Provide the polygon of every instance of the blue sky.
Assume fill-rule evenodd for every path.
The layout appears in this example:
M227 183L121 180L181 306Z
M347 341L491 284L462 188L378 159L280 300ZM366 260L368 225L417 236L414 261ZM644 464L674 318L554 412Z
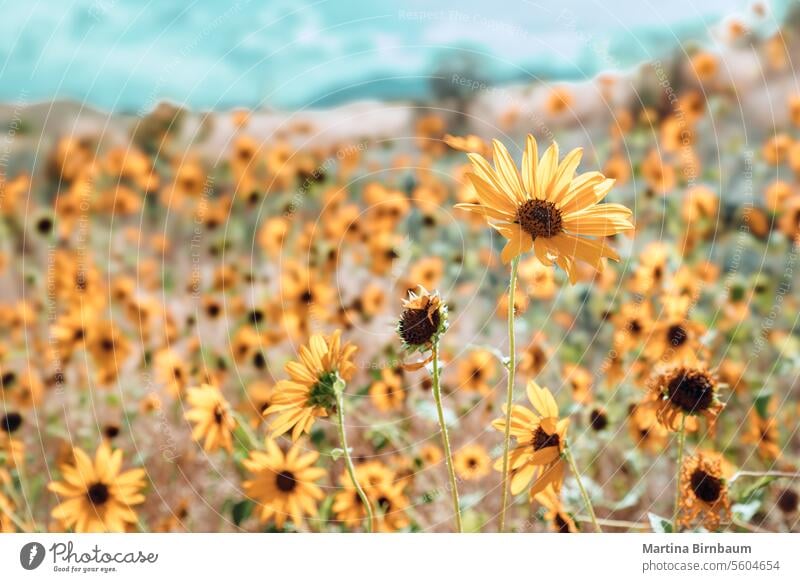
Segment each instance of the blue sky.
M533 77L541 73L572 78L589 77L613 64L625 68L650 56L658 56L683 38L704 37L706 27L726 15L745 12L750 2L743 0L557 0L430 1L412 0L231 1L197 0L188 2L124 0L35 0L27 2L9 1L2 3L0 25L0 101L36 100L69 97L114 110L139 110L164 97L199 108L225 108L235 105L266 105L284 108L327 105L349 98L415 95L426 87L426 79L440 56L466 48L480 58L490 79Z

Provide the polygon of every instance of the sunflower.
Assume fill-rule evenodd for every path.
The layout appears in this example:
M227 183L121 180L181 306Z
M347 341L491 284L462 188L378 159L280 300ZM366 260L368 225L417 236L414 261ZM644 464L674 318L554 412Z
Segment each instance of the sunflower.
M534 496L534 500L545 508L546 511L544 517L551 525L552 531L559 533L577 533L578 529L574 521L564 509L559 494L552 486L548 486L542 491L538 493Z
M25 446L23 442L13 437L14 433L23 425L23 418L21 414L17 412L10 411L0 417L0 452L6 453L7 457L7 462L10 467L14 467L24 459Z
M742 442L748 444L755 445L759 456L766 461L775 461L781 456L781 449L779 441L779 431L777 419L769 413L763 418L755 408L750 413L749 427L742 437Z
M447 307L436 292L430 293L423 286L419 286L417 293L409 291L408 299L403 300L403 310L396 326L396 331L402 342L403 348L409 352L432 352L433 347L447 328ZM415 369L431 360L427 359L420 363L405 365L409 369Z
M145 469L132 469L120 474L123 456L122 450L112 451L109 445L103 443L97 450L94 463L85 452L78 448L73 449L74 464L61 464L60 469L64 480L51 482L47 485L49 490L66 499L52 510L51 516L57 520L66 528L71 528L77 533L94 532L123 532L139 520L132 506L143 503L145 498L141 490L146 486Z
M800 504L800 497L796 491L790 488L786 488L779 491L776 496L776 505L780 510L784 514L788 517L796 513Z
M405 485L404 481L397 478L396 473L379 461L369 461L357 465L355 469L357 480L362 486L371 504L383 510L383 516L378 511L378 531L394 531L406 526L408 522L402 511L409 503L403 492ZM366 513L363 503L349 475L345 470L339 479L343 489L335 494L332 508L337 520L342 522L348 527L355 527L365 519ZM391 515L386 515L386 507L396 509Z
M566 383L570 386L573 399L577 404L588 404L593 398L592 389L594 378L593 374L587 369L582 366L575 364L568 363L564 365L564 374L566 378Z
M472 350L465 358L459 361L456 369L458 386L463 389L472 392L476 392L485 396L491 393L493 387L491 381L496 374L497 369L496 362L496 358L490 351L483 349Z
M489 474L491 466L491 462L484 446L477 444L473 444L464 447L455 454L454 459L454 464L455 470L459 477L467 481L478 480Z
M658 453L662 452L667 441L669 432L658 420L656 412L661 402L652 396L637 404L631 405L628 418L629 434L636 447L652 453Z
M517 366L517 371L522 374L528 376L535 376L540 373L549 361L549 355L545 347L541 337L537 334L533 339L529 345L523 350L519 358L519 362Z
M325 417L334 409L336 402L335 384L342 380L347 381L352 377L356 369L351 357L358 348L350 343L341 344L341 331L336 331L328 338L316 333L310 338L308 347L301 346L299 352L299 361L288 362L285 368L291 380L282 380L275 385L271 405L265 410L264 415L278 414L271 424L272 437L277 437L292 429L292 439L296 441L303 432L309 432L316 418Z
M592 172L574 176L582 155L582 148L573 149L559 165L557 144L553 143L539 161L537 143L533 136L529 134L523 158L521 176L506 148L499 141L494 140L494 170L481 155L469 154L474 173L467 175L475 189L480 202L476 204L460 204L456 206L480 214L509 241L501 253L502 262L509 263L513 258L533 249L540 262L549 266L555 262L565 270L574 284L578 275L573 262L578 259L593 265L598 271L603 269L603 258L619 259L618 255L601 239L590 239L585 236L606 237L620 232L633 229L630 210L619 204L597 204L607 195L614 183L599 172Z
M614 327L614 346L617 352L624 354L637 348L647 335L652 324L652 310L649 302L629 302L622 305L617 313L611 317Z
M656 415L660 423L669 430L674 431L679 430L681 419L702 415L709 423L709 428L713 427L719 413L724 406L718 399L718 385L715 376L709 372L703 363L695 366L676 366L656 371L649 381L650 389L657 398L656 405Z
M695 455L685 460L681 469L680 495L678 521L679 526L688 527L701 523L709 531L717 530L721 523L731 520L730 502L727 481L733 474L733 468L720 454L708 451L699 451Z
M263 523L273 518L277 527L282 528L288 516L298 529L302 525L304 516L317 516L316 502L324 498L324 494L320 487L314 483L327 474L323 468L313 466L319 457L319 453L312 450L302 455L303 447L302 443L295 443L285 454L271 438L265 441L265 451L253 450L242 463L247 470L254 475L243 483L245 493L261 504L259 518Z
M1 492L0 493L0 533L13 533L17 531L16 525L12 519L14 508L12 501Z
M644 349L645 356L652 362L661 361L665 363L696 363L704 350L699 340L706 332L705 325L689 319L688 314L690 302L689 298L684 296L666 296L664 300L664 317L652 324L651 331Z
M443 459L442 449L435 445L429 443L422 446L419 451L419 458L424 466L428 467L438 465Z
M521 405L512 405L510 434L516 441L516 447L511 451L509 461L512 472L511 485L511 495L517 495L533 481L530 493L531 500L551 483L555 491L559 492L564 476L564 461L562 457L565 448L568 419L559 419L558 407L549 389L539 387L533 380L527 383L527 396L533 407L533 411ZM501 432L505 431L506 422L504 417L491 422L493 427ZM502 470L502 457L495 464L495 469Z
M491 158L492 153L492 149L483 139L478 136L473 134L469 134L465 136L454 136L447 133L444 137L444 142L452 149L467 153L472 152L478 153L486 158Z
M403 386L402 376L397 372L390 368L384 368L381 373L381 379L372 383L369 389L370 398L375 407L382 412L389 412L402 409L406 396Z
M228 403L218 388L204 383L201 387L188 389L186 397L192 409L185 413L185 418L193 424L192 438L198 441L204 439L203 447L206 452L213 452L221 447L232 452L232 432L236 426L236 422L233 416Z

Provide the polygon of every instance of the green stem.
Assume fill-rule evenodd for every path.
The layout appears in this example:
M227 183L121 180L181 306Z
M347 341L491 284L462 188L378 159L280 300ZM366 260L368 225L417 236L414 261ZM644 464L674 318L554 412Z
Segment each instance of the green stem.
M348 473L352 482L355 487L360 499L366 510L367 516L367 531L371 534L374 530L374 518L372 509L369 500L357 479L354 466L347 443L344 425L344 407L343 390L336 390L337 407L338 429L341 447L342 447Z
M248 451L259 449L259 441L255 434L252 430L247 420L243 415L236 411L231 410L230 413L236 422L236 426L233 431L236 436L241 437L239 441L246 445Z
M739 471L728 480L728 484L733 483L741 477L756 477L779 478L800 479L800 473L779 471Z
M515 295L519 255L512 260L511 267L510 284L508 294L508 330L509 356L507 365L508 371L505 424L503 450L502 479L502 500L499 531L505 531L506 511L508 500L508 485L511 414L513 399L514 380L516 363L515 352L514 314Z
M462 533L463 531L456 477L453 464L452 453L446 424L444 416L440 383L439 360L439 348L438 341L433 343L432 350L432 364L433 368L432 372L433 392L436 405L438 418L440 426L447 468L450 482L452 501L455 513L456 527L458 533Z
M675 503L672 522L673 524L673 532L678 533L678 518L680 506L681 486L681 475L685 444L685 429L686 415L683 415L678 436L678 450L676 476L676 486Z
M595 513L590 499L582 481L568 442L565 442L564 453L573 474L575 478L585 505L596 533L603 533Z

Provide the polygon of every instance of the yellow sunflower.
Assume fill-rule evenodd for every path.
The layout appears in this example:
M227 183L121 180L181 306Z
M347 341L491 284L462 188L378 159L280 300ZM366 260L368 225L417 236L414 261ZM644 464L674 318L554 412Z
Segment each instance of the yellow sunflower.
M204 439L203 448L208 452L213 452L221 447L230 452L232 451L232 432L236 426L236 422L233 416L228 403L217 387L206 384L199 388L190 388L187 393L187 399L192 408L185 414L185 418L194 424L192 436L197 441Z
M566 444L566 431L569 419L560 419L557 404L549 390L540 387L533 380L527 384L527 395L533 407L533 411L521 405L512 405L510 434L516 441L516 446L510 453L509 461L512 475L510 488L512 495L516 495L533 482L530 492L531 500L551 483L556 492L560 491L564 476L564 461L562 457ZM506 422L504 417L493 421L492 426L501 432L505 431ZM495 465L495 469L502 470L502 456Z
M564 509L558 492L556 492L552 486L549 486L542 491L534 496L536 502L542 505L546 509L544 517L551 525L552 531L559 533L577 533L578 529L574 521L571 517Z
M614 183L599 172L590 172L574 176L582 155L582 148L573 149L560 164L558 146L554 141L539 161L537 141L529 134L522 162L521 176L506 148L494 139L494 168L479 154L469 154L474 173L466 174L475 188L479 204L461 203L457 207L483 215L508 241L501 255L504 264L532 249L543 264L550 266L555 262L565 270L573 283L577 280L576 259L589 263L598 271L602 270L604 257L619 260L617 253L606 244L604 238L633 228L630 210L618 203L597 204L607 195Z
M316 418L325 417L333 410L336 404L335 383L340 380L348 381L356 370L352 357L357 348L349 342L342 345L340 340L341 332L337 331L327 338L317 333L310 338L308 347L302 346L299 351L299 361L288 362L285 368L291 380L282 380L276 384L271 405L265 410L264 415L278 414L271 424L272 437L277 437L292 429L292 439L296 441L303 432L309 432Z
M324 498L324 494L319 486L314 483L327 473L323 468L313 466L320 454L312 450L302 455L304 448L301 443L294 444L285 454L271 438L265 441L265 451L251 450L249 457L243 461L243 465L254 476L243 482L244 491L261 505L259 518L263 523L273 518L277 527L282 528L288 516L297 527L302 526L304 515L317 516L316 502Z
M478 480L489 474L491 466L491 462L484 446L477 444L472 444L464 447L455 454L453 461L456 472L460 478L469 481L474 480Z
M64 480L51 482L48 486L49 490L66 499L52 510L51 516L57 520L66 528L70 528L79 533L92 532L123 532L131 525L137 523L138 517L132 506L140 504L146 499L141 491L146 485L145 471L141 469L133 469L120 474L123 455L121 450L112 451L108 444L103 444L97 450L94 462L79 447L73 450L74 464L63 464L60 468Z
M396 474L379 461L369 461L355 467L356 476L371 504L378 509L376 517L376 531L393 532L408 526L410 522L405 513L405 508L411 503L404 492L406 481L397 478ZM340 477L342 488L334 497L332 508L337 520L352 528L362 522L367 515L364 505L349 474L345 470Z

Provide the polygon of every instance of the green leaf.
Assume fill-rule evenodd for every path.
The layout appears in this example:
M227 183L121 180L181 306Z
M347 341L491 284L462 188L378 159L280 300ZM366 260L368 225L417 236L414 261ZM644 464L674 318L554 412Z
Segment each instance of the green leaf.
M759 417L765 419L769 417L768 407L772 394L772 390L764 390L755 398L754 402L754 406Z
M739 503L748 504L756 499L760 501L763 497L763 489L773 482L777 478L768 476L764 476L759 479L744 491L739 498Z
M254 503L250 500L244 500L234 504L232 508L232 518L236 526L238 526L251 515L254 505Z
M673 529L671 521L656 514L649 512L648 517L652 528L655 533L672 533Z
M335 461L343 457L345 453L345 449L338 447L331 449L330 453L332 460ZM352 449L348 447L348 451L352 452Z

